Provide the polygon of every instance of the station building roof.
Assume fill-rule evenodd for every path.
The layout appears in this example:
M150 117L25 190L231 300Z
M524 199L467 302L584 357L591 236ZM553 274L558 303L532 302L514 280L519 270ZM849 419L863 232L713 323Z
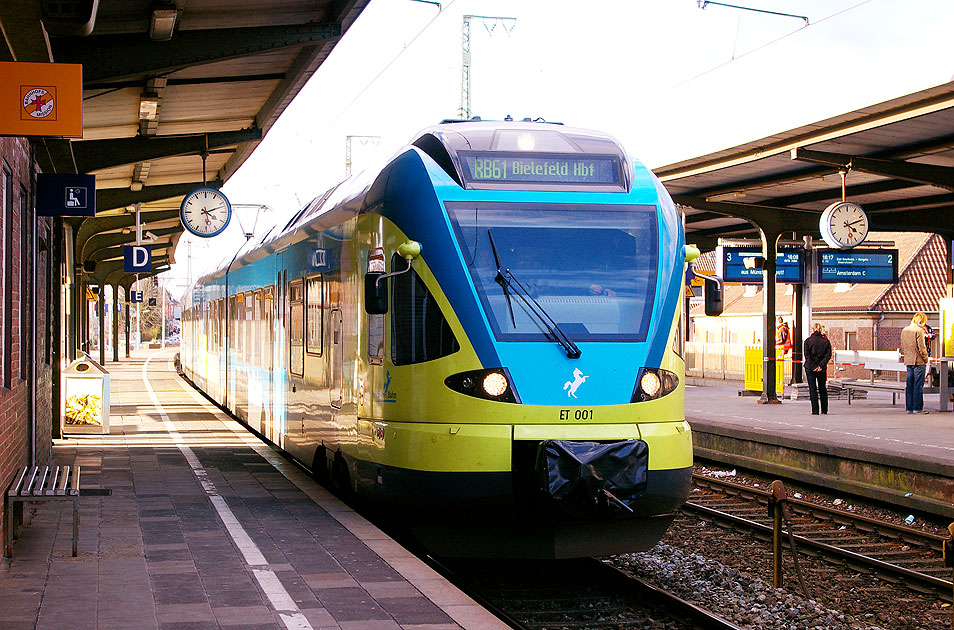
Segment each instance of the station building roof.
M686 214L687 242L696 242L704 251L715 247L718 238L758 237L758 225L768 233L818 236L818 216L829 204L842 199L841 171L846 172L846 199L862 205L870 216L871 230L933 232L950 239L954 236L954 81L878 104L654 170Z
M177 215L182 196L205 182L218 187L237 170L365 8L370 0L100 0L89 2L8 2L0 10L0 60L83 64L83 139L35 139L35 156L42 172L95 174L97 178L97 217L75 222L77 264L85 264L95 280L112 284L122 267L122 245L135 241L130 205L140 203L146 229L154 233L153 260L168 265L182 228Z

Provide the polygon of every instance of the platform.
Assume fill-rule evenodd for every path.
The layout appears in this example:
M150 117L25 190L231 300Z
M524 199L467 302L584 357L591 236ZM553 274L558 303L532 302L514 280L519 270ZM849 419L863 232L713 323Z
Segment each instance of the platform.
M74 434L54 444L55 464L82 465L84 487L111 488L111 497L81 497L78 558L71 557L71 511L48 503L24 510L26 518L9 564L0 571L0 629L258 629L431 630L508 628L496 618L200 396L175 373L171 361L174 350L135 352L132 359L110 364L112 401L109 435Z
M695 456L815 484L946 517L954 517L954 413L939 412L938 394L926 394L924 407L930 414L905 414L903 396L897 405L892 405L891 392L871 390L865 399L830 399L828 415L811 415L809 399L785 399L779 404L758 404L758 397L738 396L739 384L696 380L686 390L686 416L693 429Z

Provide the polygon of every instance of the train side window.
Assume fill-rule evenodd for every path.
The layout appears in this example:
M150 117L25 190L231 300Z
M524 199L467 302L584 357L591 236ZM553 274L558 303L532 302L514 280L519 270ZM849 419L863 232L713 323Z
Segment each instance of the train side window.
M456 352L461 348L441 311L437 303L416 271L412 268L409 272L392 278L391 319L391 357L394 365L404 365L433 360ZM392 269L403 269L407 263L396 254L392 259Z
M237 295L233 295L229 297L228 310L228 327L227 331L229 350L236 353L238 349L237 336L238 336L236 328L238 322L237 307Z
M303 377L304 357L304 319L303 280L299 278L290 282L288 290L290 325L289 343L290 349L290 370L292 374Z
M273 366L274 323L275 307L275 290L273 286L269 286L264 289L264 338L262 346L263 359L262 366L271 372Z
M253 292L254 300L254 311L252 324L254 332L253 338L254 342L251 351L251 355L252 363L258 367L264 367L263 357L262 356L265 343L264 332L263 309L263 289L258 289Z
M306 324L306 350L308 354L320 356L322 352L322 319L321 315L323 288L323 276L320 274L306 279L306 311L307 315Z

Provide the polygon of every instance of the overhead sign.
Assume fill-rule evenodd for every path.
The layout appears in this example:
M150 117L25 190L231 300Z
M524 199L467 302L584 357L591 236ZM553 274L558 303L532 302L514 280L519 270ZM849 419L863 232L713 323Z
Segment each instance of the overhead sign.
M460 154L464 177L470 183L480 183L515 184L519 183L540 184L572 184L621 186L620 161L616 155L545 154L541 153L467 152L461 151Z
M726 282L735 282L747 284L762 284L762 270L755 268L749 269L745 267L745 258L762 257L761 248L736 248L719 246L716 251L717 273ZM804 268L804 249L779 249L776 258L776 281L783 283L800 284L804 283Z
M5 86L0 96L0 135L11 136L24 136L83 137L82 88L82 66L77 64L8 62L0 62L0 85Z
M842 250L821 249L816 251L817 261L817 283L893 284L898 282L898 249L864 249Z
M42 173L37 175L37 214L41 216L83 216L90 217L95 216L96 208L96 182L95 175L78 174L52 174Z
M134 290L129 293L129 298L130 303L142 303L143 301L144 295L143 291L136 291Z
M146 245L128 245L123 247L124 259L124 272L129 273L148 273L152 271L152 262L151 247Z

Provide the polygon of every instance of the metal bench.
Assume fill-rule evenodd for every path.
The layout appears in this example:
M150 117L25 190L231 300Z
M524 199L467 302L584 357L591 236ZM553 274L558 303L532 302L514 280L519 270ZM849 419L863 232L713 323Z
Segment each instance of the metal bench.
M60 466L42 468L36 467L25 467L6 492L5 499L6 526L4 530L4 556L8 558L12 557L12 541L17 538L17 529L22 523L24 502L72 501L73 525L72 556L77 557L77 548L79 521L78 501L81 494L80 487L80 467ZM92 494L107 494L110 492L101 490Z
M890 381L880 381L876 382L864 381L844 381L841 385L848 391L848 404L851 405L852 395L853 391L861 390L865 391L874 389L890 391L892 395L892 405L896 404L898 395L904 395L906 386L906 383L901 381L894 382ZM938 393L939 389L936 387L925 386L923 391L926 394Z

